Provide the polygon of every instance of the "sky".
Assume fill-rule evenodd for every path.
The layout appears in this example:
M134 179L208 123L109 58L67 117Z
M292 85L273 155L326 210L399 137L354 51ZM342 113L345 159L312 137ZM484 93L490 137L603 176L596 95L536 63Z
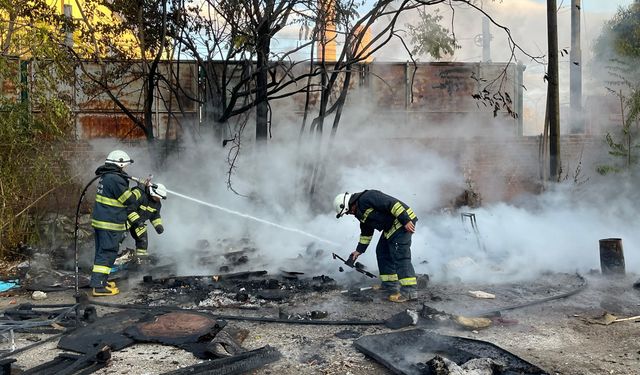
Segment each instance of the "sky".
M588 12L614 12L621 6L626 6L633 2L633 0L582 0L582 7L583 11ZM556 0L557 5L561 7L571 3L571 0ZM534 0L534 2L542 4L546 4L548 2L545 0Z

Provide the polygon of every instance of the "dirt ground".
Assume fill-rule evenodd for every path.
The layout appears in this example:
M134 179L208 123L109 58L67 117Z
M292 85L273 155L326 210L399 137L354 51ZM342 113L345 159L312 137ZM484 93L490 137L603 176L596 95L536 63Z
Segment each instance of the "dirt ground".
M578 293L564 299L556 299L526 307L506 310L501 315L502 323L495 321L490 327L475 331L465 330L449 323L430 328L439 333L488 341L553 374L640 374L640 324L633 320L608 324L596 324L594 319L608 312L620 318L640 315L640 290L632 287L638 275L612 279L595 274L585 276L586 286ZM328 311L327 319L338 320L359 319L366 320L385 319L405 309L421 310L424 304L441 311L468 316L484 311L493 310L539 300L574 290L583 283L577 275L547 274L533 280L510 284L474 284L431 283L419 292L419 301L405 304L396 304L384 301L376 294L373 302L360 302L339 291L302 293L287 302L257 310L217 309L218 314L278 317L278 312L303 314L314 309ZM248 349L256 349L268 344L278 349L283 357L279 360L252 373L262 374L390 374L389 370L357 350L353 345L354 338L340 338L335 334L347 330L352 337L393 331L383 326L313 326L290 324L229 321L230 326L250 330L243 346ZM201 362L190 353L174 347L151 344L138 344L113 353L110 364L95 374L158 374ZM27 369L52 359L61 352L53 341L16 355L15 369ZM31 302L35 304L73 303L72 291L48 293L47 300L33 301L27 293L0 298L0 307L2 311L17 304ZM130 303L138 301L141 294L147 293L137 279L120 284L124 290L120 295L103 299L116 303ZM49 335L17 333L15 343L19 349ZM495 294L496 299L477 299L467 293L471 290L480 290ZM11 349L8 340L3 339L0 349ZM114 310L98 307L98 315Z

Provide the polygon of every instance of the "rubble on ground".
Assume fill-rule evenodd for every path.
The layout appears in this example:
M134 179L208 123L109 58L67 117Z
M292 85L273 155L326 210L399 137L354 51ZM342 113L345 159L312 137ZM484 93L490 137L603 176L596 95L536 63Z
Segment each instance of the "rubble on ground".
M250 243L244 243L239 252L227 257L216 253L215 259L225 259L229 273L213 266L214 273L201 275L174 275L175 267L167 261L141 269L124 268L118 285L125 285L121 302L109 306L110 299L82 300L76 306L71 291L74 284L39 283L63 288L45 292L48 300L16 304L4 309L3 329L5 344L11 340L7 332L12 331L17 350L32 345L45 347L53 356L40 358L7 351L3 356L18 358L9 366L24 369L26 362L33 373L52 367L61 373L74 370L99 373L113 367L120 368L134 353L144 353L146 349L129 350L143 345L156 348L169 345L191 353L195 360L171 362L172 355L163 354L161 358L172 366L150 372L175 374L200 373L233 366L255 370L262 374L277 372L282 374L319 373L385 374L385 368L401 373L475 374L507 371L515 365L523 374L548 373L532 363L540 361L549 366L545 358L510 352L504 344L499 346L489 342L501 332L508 336L529 335L533 321L522 308L533 309L563 299L580 298L576 293L585 289L585 279L578 275L550 274L532 283L515 283L508 285L460 285L429 282L427 275L420 275L419 301L401 305L385 302L382 294L366 276L349 271L354 278L338 279L322 274L315 275L292 268L273 272L251 267L259 263ZM373 342L377 351L385 347L377 339L380 334L388 341L399 334L405 342L423 348L411 363L381 357L364 344ZM612 308L607 328L632 324L636 317L628 303L640 303L627 293L636 292L627 285L627 291L610 296L602 302ZM68 281L68 275L61 271L49 273L35 262L24 273L23 280L28 282L18 288L20 294L42 276ZM440 347L435 353L416 343L437 339L451 345ZM483 287L501 297L497 299L473 298L468 291L482 291ZM316 258L317 250L302 252L302 261ZM464 347L470 343L486 348L476 354ZM212 251L210 241L202 241L198 245ZM590 300L585 297L578 300L587 307ZM61 305L56 303L61 295L67 301ZM417 336L401 336L415 330ZM486 341L476 340L475 336L487 337ZM57 347L47 346L52 338ZM73 331L77 321L83 327ZM15 336L23 343L17 346ZM512 348L519 344L511 341ZM22 296L29 298L33 292Z

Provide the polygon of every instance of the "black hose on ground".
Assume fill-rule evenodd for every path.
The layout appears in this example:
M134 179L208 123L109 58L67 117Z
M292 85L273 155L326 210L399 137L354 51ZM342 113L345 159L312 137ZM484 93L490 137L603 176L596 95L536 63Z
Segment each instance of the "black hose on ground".
M382 320L301 320L263 317L254 317L234 315L227 315L211 314L211 310L199 308L188 309L172 306L154 306L130 304L118 304L91 300L90 304L105 307L123 309L131 309L154 310L163 309L169 311L194 311L198 312L205 311L218 319L262 322L309 325L382 325L386 322Z
M555 300L569 297L578 293L585 289L587 285L586 279L580 274L576 274L577 277L581 282L579 286L567 292L552 296L536 300L514 305L504 307L497 309L471 314L468 316L483 317L491 317L500 316L502 311L508 311L531 306Z

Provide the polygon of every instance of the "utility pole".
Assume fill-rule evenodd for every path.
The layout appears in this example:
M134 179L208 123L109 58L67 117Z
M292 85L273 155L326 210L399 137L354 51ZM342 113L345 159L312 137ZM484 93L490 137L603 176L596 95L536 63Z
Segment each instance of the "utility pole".
M67 47L72 48L74 43L73 36L73 31L71 27L72 17L72 5L68 4L63 4L63 13L66 21L65 32L65 41L64 43Z
M548 88L547 97L549 113L549 132L550 180L555 181L559 180L561 160L560 150L559 97L558 51L557 24L557 9L556 0L547 0L548 48L549 59L547 76Z
M490 25L488 17L484 16L482 20L482 61L486 63L491 62L491 58L490 47L491 42Z
M582 76L581 53L581 43L580 39L581 33L580 17L581 11L581 0L571 0L571 39L570 62L570 132L573 134L584 132L584 118L582 108Z

